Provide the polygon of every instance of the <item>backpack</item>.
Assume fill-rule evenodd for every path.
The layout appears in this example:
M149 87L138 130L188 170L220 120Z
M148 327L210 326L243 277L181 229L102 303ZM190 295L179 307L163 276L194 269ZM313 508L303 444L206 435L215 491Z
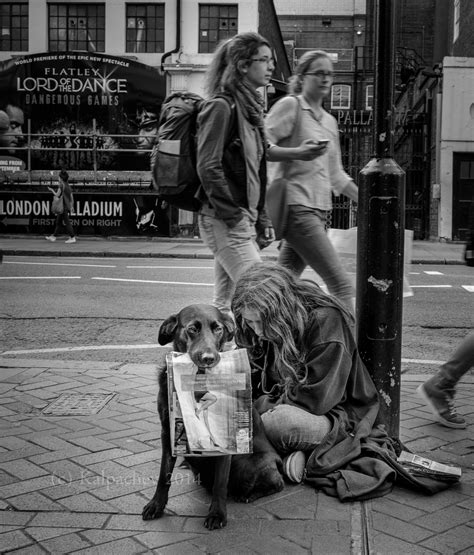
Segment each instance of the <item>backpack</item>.
M202 96L189 92L178 92L170 95L165 98L161 107L158 125L157 141L152 150L151 159L152 184L160 199L178 208L191 211L198 211L201 205L196 196L200 183L196 168L196 131L197 117L204 102Z

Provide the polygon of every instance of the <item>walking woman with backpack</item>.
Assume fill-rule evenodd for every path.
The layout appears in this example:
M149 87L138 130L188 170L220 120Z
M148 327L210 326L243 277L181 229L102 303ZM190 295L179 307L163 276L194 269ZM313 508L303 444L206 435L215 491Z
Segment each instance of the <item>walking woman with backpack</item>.
M272 49L268 41L257 33L249 32L239 34L218 46L206 75L206 91L209 97L200 109L197 122L197 171L201 184L197 196L202 205L198 219L201 238L215 255L214 305L225 312L229 312L235 282L243 270L253 263L261 260L260 249L270 244L275 238L274 231L265 209L266 171L266 160L267 152L263 116L263 100L257 89L269 84L275 65ZM294 148L295 155L308 155L312 148L304 144L300 149Z
M56 237L59 233L62 224L64 226L70 237L64 243L76 243L76 237L73 228L69 219L69 213L71 212L73 205L73 196L69 181L69 173L63 169L59 174L59 180L58 187L56 190L51 187L47 187L54 195L53 204L57 201L62 201L62 208L55 212L56 218L55 228L53 234L46 237L47 240L52 242L56 241Z

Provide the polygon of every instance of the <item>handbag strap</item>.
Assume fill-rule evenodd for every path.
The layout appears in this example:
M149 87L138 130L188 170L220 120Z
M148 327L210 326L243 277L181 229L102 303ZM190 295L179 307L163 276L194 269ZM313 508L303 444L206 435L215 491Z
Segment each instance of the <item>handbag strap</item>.
M290 95L295 98L296 102L296 109L295 118L293 126L293 129L290 136L290 142L293 143L294 141L294 136L295 132L299 129L301 120L301 114L302 110L301 103L299 96L295 95Z

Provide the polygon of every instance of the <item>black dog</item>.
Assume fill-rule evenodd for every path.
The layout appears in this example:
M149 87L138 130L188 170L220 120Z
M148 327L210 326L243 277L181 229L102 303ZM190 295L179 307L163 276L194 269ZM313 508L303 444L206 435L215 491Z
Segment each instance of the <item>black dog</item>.
M253 413L254 444L253 454L232 456L226 455L215 457L190 457L186 458L205 486L212 489L212 501L204 524L209 530L225 526L227 522L226 502L228 489L239 500L251 501L259 497L281 491L283 485L281 460L265 436L263 424L258 413L254 408ZM161 346L173 341L173 350L189 354L193 362L201 369L211 368L219 362L224 343L233 339L234 325L233 320L211 305L191 305L165 320L159 330L158 340ZM176 460L171 453L171 447L166 365L159 372L158 411L161 423L162 460L157 487L153 498L143 509L142 516L144 520L148 520L161 517L167 504L172 474Z

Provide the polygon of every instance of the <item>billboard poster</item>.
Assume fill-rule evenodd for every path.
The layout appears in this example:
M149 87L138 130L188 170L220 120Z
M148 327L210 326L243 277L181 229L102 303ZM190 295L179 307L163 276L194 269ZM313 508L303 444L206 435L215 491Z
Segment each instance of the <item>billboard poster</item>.
M31 170L49 170L63 167L75 170L93 170L126 170L137 171L149 169L149 153L145 152L151 145L150 136L154 137L159 110L166 93L165 79L157 69L130 59L92 52L61 52L20 56L0 62L0 148L0 159L7 155L27 162L26 150L18 149L29 141L31 156ZM31 125L30 136L26 136L28 119Z
M73 209L70 215L70 221L77 235L115 236L170 236L170 208L165 208L155 195L138 194L125 194L106 192L90 193L74 191ZM28 233L49 235L53 232L56 218L51 212L51 203L53 196L50 192L32 192L0 191L0 234Z

